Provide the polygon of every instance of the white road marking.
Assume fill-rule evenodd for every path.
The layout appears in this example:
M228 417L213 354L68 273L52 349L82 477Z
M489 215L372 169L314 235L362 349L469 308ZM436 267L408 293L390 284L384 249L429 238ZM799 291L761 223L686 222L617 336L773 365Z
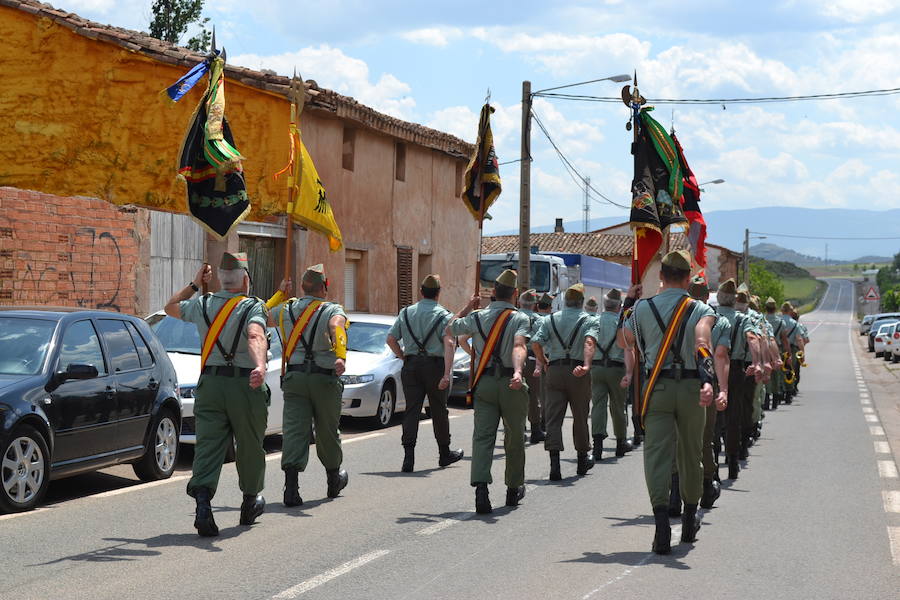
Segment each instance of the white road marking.
M885 434L883 428L880 426L870 426L870 434L873 436L884 436Z
M884 441L875 441L874 444L875 452L879 454L890 454L891 452L888 442Z
M180 475L178 476L174 476L167 479L150 482L139 485L130 486L99 493L84 497L86 498L104 498L111 497L140 490L144 490L153 487L184 480L189 479L191 475Z
M377 432L342 440L342 445L359 441L381 437L387 434L384 432Z
M870 406L867 406L862 408L863 413L868 414L872 414L874 413L874 409Z
M893 479L898 478L898 470L896 464L891 460L878 460L878 469L880 477L886 479Z
M871 401L867 398L861 398L861 400L860 400L862 405L871 405Z
M324 584L338 577L390 553L389 550L384 549L371 552L361 556L285 590L274 596L272 600L289 600Z
M877 416L873 414L866 414L864 419L868 422L873 423L878 423L879 421Z
M887 526L893 562L894 566L900 566L900 527L895 527Z
M49 510L53 507L48 506L44 506L46 507L37 508L31 511L14 513L5 514L0 516L0 521L5 520L27 516L41 513Z
M885 512L900 513L900 491L895 491L882 491L884 507Z

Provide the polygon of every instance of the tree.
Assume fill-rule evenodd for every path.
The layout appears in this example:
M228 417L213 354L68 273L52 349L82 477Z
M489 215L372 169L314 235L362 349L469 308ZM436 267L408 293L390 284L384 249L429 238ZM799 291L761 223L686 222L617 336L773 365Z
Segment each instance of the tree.
M751 263L749 282L752 293L758 295L763 302L770 296L780 305L784 299L784 287L782 282L779 277L758 263Z
M198 34L187 41L187 47L193 50L203 52L208 51L211 41L211 32L205 28L210 19L202 17L202 12L205 0L154 0L151 9L154 16L150 23L150 35L154 37L177 45L181 38L187 31L190 25L197 24L200 28Z

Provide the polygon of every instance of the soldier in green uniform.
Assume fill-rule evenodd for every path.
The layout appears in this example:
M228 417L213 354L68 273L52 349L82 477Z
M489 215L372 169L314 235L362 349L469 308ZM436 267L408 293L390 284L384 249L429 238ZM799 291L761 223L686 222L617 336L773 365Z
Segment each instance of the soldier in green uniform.
M762 369L755 376L753 396L753 401L745 422L747 444L750 448L760 436L762 415L762 396L764 392L764 382L770 376L769 339L768 324L763 315L759 312L758 297L751 294L748 298L748 305L746 313L757 328L759 332L758 344L759 348L758 362Z
M284 399L283 422L283 448L281 467L285 474L284 504L289 507L301 505L303 501L299 491L298 473L306 470L312 431L315 424L317 454L327 473L327 497L334 499L349 482L348 472L341 468L343 457L340 440L339 424L343 386L340 377L345 372L347 317L341 305L326 301L328 282L322 264L308 267L302 276L301 285L303 296L283 303L272 310L272 320L280 330L284 347L282 385Z
M572 411L574 445L577 452L577 475L585 475L595 465L590 456L591 440L589 435L588 420L591 392L591 380L583 376L590 373L598 336L593 318L583 311L584 296L582 283L577 283L567 289L564 298L564 308L544 319L538 332L531 343L539 364L547 364L545 407L547 430L545 448L550 454L550 481L561 480L560 455L563 448L562 426L568 406ZM549 360L545 353L545 347L549 354Z
M619 345L620 315L622 296L620 290L612 289L603 298L603 311L598 313L598 303L592 296L585 304L585 310L593 316L598 335L591 373L591 425L593 444L593 460L598 461L602 460L603 441L607 438L607 414L611 417L616 441L616 457L622 457L633 448L627 437L627 420L626 405L627 381L622 385L625 374L624 351Z
M401 378L406 404L401 442L405 451L401 472L414 472L414 456L421 412L426 394L429 400L434 435L439 449L439 466L444 467L459 461L463 456L463 450L450 450L451 441L447 403L449 380L443 377L445 370L451 369L456 345L454 337L445 335L445 329L452 313L439 304L441 285L438 275L428 275L422 282L420 288L422 300L403 309L387 335L387 343L397 357L402 360ZM445 366L445 350L450 347L450 364ZM401 349L400 340L404 343Z
M233 436L236 443L236 466L243 497L240 513L240 524L249 526L264 512L265 500L260 494L264 486L265 460L263 441L268 415L269 392L265 383L267 346L266 331L267 314L263 301L248 296L250 284L247 255L243 253L224 253L217 273L222 291L191 298L211 277L211 267L204 265L190 284L171 298L165 306L167 315L195 324L203 341L201 357L202 371L195 390L194 410L196 443L191 477L186 492L196 500L195 528L201 536L217 536L219 531L213 516L210 502L216 491L222 465Z
M768 297L765 304L765 318L771 327L775 345L774 348L775 360L772 366L773 370L766 391L768 401L772 410L776 410L779 405L784 399L784 376L782 356L782 349L789 346L783 319L777 313L777 303L774 298Z
M527 357L526 340L530 334L530 325L528 317L515 309L517 278L515 271L505 270L496 279L493 291L494 300L484 310L476 310L480 304L480 297L476 296L448 324L446 334L456 336L471 335L477 376L473 383L474 427L472 448L471 484L475 489L475 507L478 514L492 513L488 486L492 481L491 468L498 427L502 419L505 428L504 443L506 460L505 481L507 487L506 506L516 506L525 494L524 475L525 455L524 432L529 399L527 387L523 378L523 369ZM445 376L449 377L451 372L445 370Z
M684 507L681 541L689 543L695 541L699 525L696 518L697 505L702 493L701 447L706 416L705 409L714 399L715 370L713 364L710 332L715 322L715 315L709 306L686 298L690 280L691 258L684 250L667 253L662 260L660 274L663 289L655 296L638 302L626 322L624 334L627 350L638 347L648 370L644 385L650 393L645 395L644 414L645 435L644 461L645 477L656 524L652 550L661 555L671 551L671 529L668 512L673 448L676 458ZM721 407L726 401L721 392L716 400ZM626 369L634 368L629 360Z
M528 317L530 325L530 332L527 340L528 348L528 358L524 368L525 381L528 387L529 397L529 406L528 417L531 433L530 443L535 444L545 440L544 424L541 393L540 379L534 375L536 368L536 360L533 351L528 343L537 333L544 318L534 310L538 299L537 293L533 288L519 294L519 311Z

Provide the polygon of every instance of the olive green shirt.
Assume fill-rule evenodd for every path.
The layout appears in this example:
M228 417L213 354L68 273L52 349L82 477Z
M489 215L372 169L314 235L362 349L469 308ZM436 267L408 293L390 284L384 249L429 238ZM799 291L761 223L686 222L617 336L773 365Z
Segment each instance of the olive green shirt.
M720 306L717 308L718 314L726 318L731 326L731 340L733 340L731 347L730 358L733 360L748 361L752 360L749 347L747 343L747 333L760 334L759 330L749 315L736 311L733 307L727 306Z
M421 354L416 340L424 345L424 353L429 356L438 357L443 357L443 338L446 325L452 316L451 312L432 299L422 299L418 303L403 308L388 333L398 340L402 340L403 351L405 356ZM426 340L429 331L434 331Z
M765 319L772 330L772 335L780 349L782 345L782 338L781 334L788 332L784 329L785 324L780 314L773 313L771 314L766 314Z
M347 317L341 304L324 301L322 305L310 319L308 324L288 361L289 364L303 364L305 360L306 350L303 342L309 343L314 362L318 367L326 369L333 369L337 357L332 349L333 343L330 336L329 321L335 316ZM283 336L282 342L285 349L293 329L293 323L300 317L304 310L311 302L323 299L309 296L305 296L299 299L292 299L272 309L275 322ZM280 330L283 323L283 332Z
M788 315L782 313L782 319L784 323L783 328L784 332L787 334L789 342L791 346L798 346L798 338L801 332L801 330L798 322Z
M536 335L545 316L531 310L519 308L519 312L528 317L530 325L528 338L533 339Z
M594 317L579 308L571 308L567 307L545 318L541 324L540 328L533 341L541 344L551 361L568 358L580 361L584 359L584 343L586 337L592 337L595 343L597 342L598 332ZM573 333L581 320L578 332L573 338ZM566 344L573 340L570 348L566 349Z
M646 369L651 369L655 363L664 334L656 320L647 300L641 300L634 307L633 311L627 320L625 326L632 330L638 341L638 346L641 350ZM696 369L695 328L700 319L706 317L715 317L712 307L695 300L695 306L686 320L685 334L680 349L680 354L685 369ZM688 295L686 290L673 288L662 291L651 299L659 313L664 325L668 325L681 298ZM674 360L673 352L667 351L663 364L664 369L670 368Z
M717 346L724 346L730 353L731 345L731 325L726 317L716 314L716 322L712 329L711 337L711 341L714 351Z
M257 366L249 353L247 332L251 323L259 324L265 332L267 325L267 315L264 303L259 298L247 297L236 306L223 327L218 340L225 352L230 352L244 312L249 311L244 327L239 336L237 347L232 363L236 367L253 369ZM206 298L206 313L210 323L214 322L218 312L230 298L244 294L220 291L179 302L181 320L195 324L199 332L202 344L209 328L203 315L203 299ZM228 362L217 345L214 345L206 362L207 366L226 366Z
M609 346L609 350L606 358L613 361L624 362L624 353L623 349L619 347L615 341L620 326L619 321L619 313L610 311L604 311L592 316L596 330L597 336L596 340L597 344L597 349L594 356L594 360L603 360L603 351Z
M472 335L471 344L477 357L476 368L480 362L486 339L495 321L503 310L511 309L515 311L509 318L503 337L500 341L498 350L504 367L513 368L512 353L515 337L520 336L528 338L530 334L530 325L528 317L516 309L516 307L508 302L494 301L487 308L474 311L465 317L456 320L450 323L450 330L453 335Z

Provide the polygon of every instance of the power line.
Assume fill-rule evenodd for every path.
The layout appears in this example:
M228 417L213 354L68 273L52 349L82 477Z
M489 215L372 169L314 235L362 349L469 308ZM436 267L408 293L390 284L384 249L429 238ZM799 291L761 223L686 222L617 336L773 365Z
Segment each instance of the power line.
M623 209L628 209L629 207L618 203L607 197L586 180L586 177L582 175L572 163L564 154L549 134L549 132L536 113L532 109L532 116L535 122L550 144L556 152L567 172L579 188L580 188L590 195L591 190L604 201L608 203ZM591 199L602 204L602 201L591 195Z
M823 236L811 236L788 234L771 233L763 232L750 231L751 234L756 234L768 236L803 239L826 240L857 241L882 240L900 240L900 236L880 237L873 236L857 237Z
M900 94L900 88L881 89L847 92L789 96L751 97L745 98L708 98L704 99L694 98L677 99L673 98L651 98L646 101L651 104L707 105L781 103L807 101L850 99L854 98L887 96ZM553 99L607 103L622 103L621 97L610 97L557 93L543 93L534 95Z

